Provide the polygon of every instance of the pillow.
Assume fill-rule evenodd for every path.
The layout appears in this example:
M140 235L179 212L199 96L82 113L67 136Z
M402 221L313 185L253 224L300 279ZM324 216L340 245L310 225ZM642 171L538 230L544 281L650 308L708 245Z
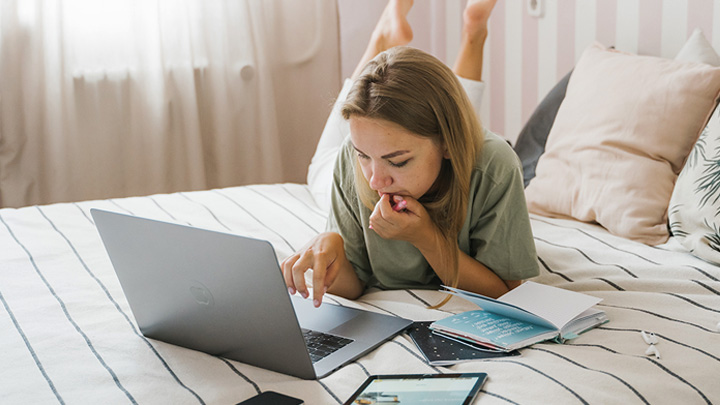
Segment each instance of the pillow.
M544 151L547 138L560 106L565 96L568 81L572 70L553 87L539 104L521 131L515 144L514 150L521 160L523 168L525 188L529 184L530 180L535 177L535 169L538 160ZM703 34L701 29L696 28L675 58L675 60L706 63L715 66L720 65L720 58L716 53Z
M669 205L669 219L671 232L685 248L695 255L710 262L720 264L720 117L717 112L713 117L693 149L676 183Z
M669 236L667 228L667 209L677 175L714 108L720 87L720 69L704 64L678 61L656 57L632 55L608 49L597 43L587 48L581 56L568 83L567 91L547 140L546 151L539 159L536 169L536 176L526 189L529 210L540 215L566 217L589 222L597 222L614 234L651 245L663 244Z
M716 264L720 264L720 195L718 188L720 184L720 110L716 110L689 156L676 182L669 205L669 219L671 232L683 246L696 256ZM714 66L720 65L720 58L698 28L692 35L691 38L675 59L683 57L699 59Z
M565 96L567 86L572 70L562 78L549 92L537 107L521 131L515 144L514 149L521 161L523 169L524 184L525 188L535 176L535 170L538 160L543 153L545 148L547 137L553 124L559 108Z
M696 28L676 56L675 60L690 62L696 62L705 63L714 66L720 66L720 58L712 46L705 37L701 29Z
M331 204L331 194L332 180L334 165L339 149L347 135L350 133L349 124L342 116L339 111L347 96L352 86L352 80L346 79L333 107L328 120L324 128L308 169L307 181L310 191L319 207L325 212L329 212Z

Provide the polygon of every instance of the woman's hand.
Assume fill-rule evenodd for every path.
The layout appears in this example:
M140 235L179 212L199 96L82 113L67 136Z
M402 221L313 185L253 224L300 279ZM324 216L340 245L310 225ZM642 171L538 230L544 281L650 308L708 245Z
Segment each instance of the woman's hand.
M421 203L411 197L384 194L376 205L369 219L371 229L384 239L405 240L416 246L427 241L434 241L438 230L431 218ZM393 204L389 198L393 198Z
M313 303L317 308L321 304L323 295L329 290L337 290L330 291L349 298L356 298L362 291L362 287L345 255L343 238L338 234L333 232L326 232L318 235L314 238L302 249L284 260L281 265L281 270L290 294L300 293L303 298L308 298L309 294L304 275L306 271L313 269ZM342 285L334 286L335 281Z

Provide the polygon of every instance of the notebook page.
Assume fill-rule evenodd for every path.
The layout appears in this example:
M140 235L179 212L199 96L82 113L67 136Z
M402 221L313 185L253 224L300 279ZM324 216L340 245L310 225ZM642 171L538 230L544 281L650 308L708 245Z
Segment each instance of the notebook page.
M527 281L500 297L498 301L512 304L534 314L546 319L560 329L566 324L574 318L602 300L602 299L585 294L537 283L531 281Z

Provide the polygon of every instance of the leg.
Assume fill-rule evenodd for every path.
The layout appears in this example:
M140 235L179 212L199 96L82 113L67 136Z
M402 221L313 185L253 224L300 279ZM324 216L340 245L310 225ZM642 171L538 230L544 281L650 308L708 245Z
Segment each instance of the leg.
M383 12L372 34L370 41L353 74L352 79L356 77L368 61L372 60L376 55L395 46L405 45L411 41L413 36L412 30L406 18L409 11L413 4L413 0L390 0Z
M463 21L462 40L460 50L453 71L459 76L468 79L478 81L482 81L482 72L484 45L488 32L488 20L497 0L469 0L463 14Z

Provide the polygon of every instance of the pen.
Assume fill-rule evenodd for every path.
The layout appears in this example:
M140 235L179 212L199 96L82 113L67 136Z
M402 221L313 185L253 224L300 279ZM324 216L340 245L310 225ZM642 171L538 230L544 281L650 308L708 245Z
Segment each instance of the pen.
M393 210L397 212L398 212L406 208L407 206L407 202L406 200L402 200L393 207Z

